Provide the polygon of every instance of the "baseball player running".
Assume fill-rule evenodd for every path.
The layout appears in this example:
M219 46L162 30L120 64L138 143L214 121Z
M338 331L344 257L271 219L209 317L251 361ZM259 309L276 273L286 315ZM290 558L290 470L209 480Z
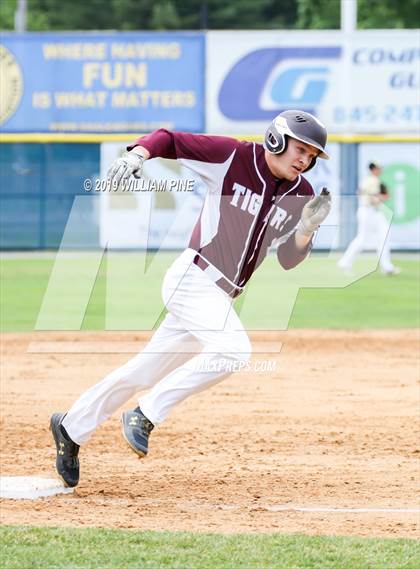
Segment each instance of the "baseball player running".
M376 242L377 253L379 258L379 262L382 272L387 275L393 275L401 273L401 269L394 266L391 260L390 248L388 235L389 227L389 223L381 209L381 204L389 198L389 194L385 185L381 182L380 178L382 171L381 165L372 161L369 165L369 174L363 179L359 189L359 204L357 214L357 234L348 247L343 256L338 263L338 267L342 269L346 272L350 272L356 256L362 251L369 236L374 235Z
M283 269L291 269L304 260L311 248L314 234L330 212L330 195L326 190L316 197L311 186L302 174L314 166L318 157L328 159L325 149L328 134L323 124L310 114L302 111L289 110L279 114L267 128L263 145L224 137L172 132L162 129L142 137L129 147L127 153L112 164L107 177L115 183L125 183L132 174L140 178L144 161L158 157L178 160L201 177L208 190L201 213L193 231L188 248L176 259L165 275L162 287L162 296L168 312L164 320L142 352L85 392L66 413L52 414L50 425L57 449L56 469L66 486L75 487L79 481L79 449L89 438L96 428L135 394L146 389L151 390L141 397L136 408L122 413L122 433L131 448L140 458L147 455L150 432L165 420L173 408L186 398L219 382L231 372L236 362L247 362L251 354L251 345L247 334L232 305L272 246L276 247L278 260ZM189 342L200 346L195 353L187 353L181 347Z

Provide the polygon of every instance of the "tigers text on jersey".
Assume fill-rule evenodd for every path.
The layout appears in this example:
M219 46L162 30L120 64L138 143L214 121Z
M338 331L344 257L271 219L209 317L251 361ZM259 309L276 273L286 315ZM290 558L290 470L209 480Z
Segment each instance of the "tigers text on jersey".
M265 257L272 246L277 247L277 256L282 266L287 269L294 267L305 258L311 247L312 241L303 253L296 249L293 236L304 206L314 195L311 185L300 175L292 182L275 178L269 169L265 157L265 151L262 145L226 137L174 132L160 129L137 140L128 150L140 145L150 151L150 158L160 157L177 160L200 176L208 190L200 215L192 233L189 246L196 251L235 285L242 288Z

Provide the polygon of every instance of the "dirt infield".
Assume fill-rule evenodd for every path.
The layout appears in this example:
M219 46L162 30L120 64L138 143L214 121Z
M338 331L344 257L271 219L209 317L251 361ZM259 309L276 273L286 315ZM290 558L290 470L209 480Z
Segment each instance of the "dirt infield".
M101 426L81 452L81 482L74 494L32 501L1 500L1 523L59 526L89 526L222 532L288 532L400 537L419 537L419 513L407 511L419 507L416 491L419 480L418 371L419 333L413 330L364 332L292 331L270 338L284 343L281 355L255 354L254 360L273 360L277 368L269 373L242 372L231 376L215 387L184 402L163 425L152 433L150 456L140 461L121 437L118 414ZM54 475L53 465L55 453L48 427L50 413L67 408L82 391L131 357L121 347L144 340L144 336L118 333L6 334L2 338L4 368L2 373L1 418L2 475ZM295 507L365 509L360 511L293 511ZM135 406L134 398L125 408ZM76 348L68 348L74 339Z

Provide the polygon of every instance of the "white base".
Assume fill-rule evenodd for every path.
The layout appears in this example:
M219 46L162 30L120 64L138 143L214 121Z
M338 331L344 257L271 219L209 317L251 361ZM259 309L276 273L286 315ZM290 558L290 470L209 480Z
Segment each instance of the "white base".
M74 488L66 488L61 481L54 479L38 477L8 476L0 476L0 498L17 499L36 499L51 496L62 493L65 494L73 492Z

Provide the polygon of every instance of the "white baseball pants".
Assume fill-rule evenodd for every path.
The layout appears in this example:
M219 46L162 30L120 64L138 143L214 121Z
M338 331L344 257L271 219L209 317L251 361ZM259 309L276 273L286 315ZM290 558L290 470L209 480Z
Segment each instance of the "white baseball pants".
M358 226L356 236L350 244L338 264L342 269L350 269L358 253L360 253L366 245L369 238L373 233L375 236L377 253L381 269L386 272L392 271L394 267L391 261L390 247L389 242L389 230L390 226L384 214L377 208L370 206L359 206L357 214Z
M136 393L151 387L150 392L139 399L139 406L147 418L155 425L164 421L174 406L189 396L216 384L234 370L239 362L247 363L251 354L251 346L247 333L232 306L232 299L224 292L198 267L192 263L196 251L188 248L173 264L167 272L162 284L162 297L169 312L143 351L92 387L77 400L65 416L62 424L73 441L80 445L86 442L96 428Z

